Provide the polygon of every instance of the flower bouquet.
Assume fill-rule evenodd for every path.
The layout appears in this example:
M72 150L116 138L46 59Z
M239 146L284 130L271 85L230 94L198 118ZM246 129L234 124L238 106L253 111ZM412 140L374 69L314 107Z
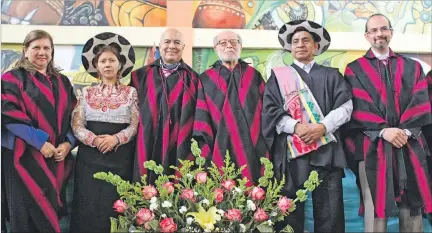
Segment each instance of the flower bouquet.
M313 191L319 184L318 173L313 171L304 185L305 189L298 190L296 199L292 200L279 194L285 182L284 178L279 181L273 178L273 165L267 158L261 158L261 163L265 166L264 174L255 186L247 187L248 178L239 178L242 170L246 167L235 169L235 165L230 161L230 157L227 152L224 162L226 166L219 168L213 163L209 168L204 167L205 159L200 156L201 152L196 142L192 139L192 151L195 157L195 161L187 160L179 160L181 167L170 167L177 171L177 175L165 175L162 165L158 165L153 161L148 161L143 164L146 168L155 172L158 176L154 186L146 183L147 177L143 174L141 181L134 184L123 180L118 176L111 173L98 172L94 177L111 183L116 186L120 197L113 205L114 210L120 214L117 218L111 218L111 232L253 232L274 232L274 224L281 220L296 208L295 204L306 200L308 191ZM281 232L293 232L289 225L284 228Z

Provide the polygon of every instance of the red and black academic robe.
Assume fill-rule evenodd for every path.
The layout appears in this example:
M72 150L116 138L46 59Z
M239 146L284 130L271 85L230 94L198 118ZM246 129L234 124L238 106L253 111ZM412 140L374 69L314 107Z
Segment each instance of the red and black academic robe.
M423 131L427 140L427 142L429 146L429 150L432 151L432 124L428 125L423 128ZM428 90L429 98L431 106L432 106L432 70L431 70L427 73L426 78L428 85ZM432 159L432 155L429 159L428 157L429 160ZM430 168L432 165L432 164L429 164ZM431 168L430 169L431 171Z
M159 164L163 165L165 174L172 174L174 170L168 167L172 165L179 166L178 159L182 159L193 158L190 148L197 94L198 74L190 67L181 60L178 69L166 78L162 75L161 60L160 59L131 73L131 85L135 87L138 93L140 113L140 120L137 135L137 147L135 163L134 180L139 181L141 176L148 173L143 165L145 161L152 160ZM148 182L153 183L157 177L151 171L148 175Z
M388 62L386 66L374 56L370 49L364 56L348 64L345 73L346 79L352 87L354 108L351 121L346 125L349 132L345 141L348 149L348 156L353 156L356 161L364 160L366 173L374 204L376 218L384 218L397 215L397 207L396 202L404 202L411 210L412 215L420 214L417 210L422 210L427 213L432 212L432 198L426 161L426 156L429 156L428 147L421 127L432 123L431 109L427 88L427 81L424 76L420 64L413 60L395 53L390 49ZM412 134L406 146L401 149L396 148L379 136L381 129L392 127L409 130Z
M263 100L264 104L262 118L263 135L270 150L271 159L274 165L275 177L280 180L285 174L286 182L283 190L286 195L295 197L295 192L302 187L304 182L308 179L312 167L318 167L330 170L333 169L343 169L347 166L344 152L340 138L340 133L338 129L333 133L336 138L336 142L329 143L306 155L288 161L288 155L287 134L283 132L277 135L276 126L284 116L289 116L286 110L283 109L284 103L283 98L280 91L278 82L273 70L266 84ZM337 69L320 65L315 63L309 73L306 72L294 63L292 66L299 74L304 82L308 85L324 116L328 115L331 111L338 108L353 97L348 84L344 80L342 75Z
M263 138L261 130L261 122L262 100L264 88L264 81L260 73L255 69L240 59L234 70L230 70L219 61L213 64L212 67L200 75L200 81L198 89L198 96L193 133L193 137L197 140L202 151L202 156L206 157L208 166L212 160L219 167L224 166L224 161L226 152L228 149L231 160L235 163L237 169L246 164L248 166L243 170L242 176L256 182L261 175L261 168L260 157L268 157L268 151Z
M73 93L73 88L68 78L63 75L46 77L38 72L32 74L21 68L17 68L2 75L1 83L2 115L2 125L13 123L25 124L46 132L49 136L48 142L56 147L66 141L66 136L70 128L71 113L76 103L76 99ZM60 207L64 204L60 197L61 190L65 181L69 176L72 166L72 156L69 154L64 161L57 162L52 158L45 158L41 153L22 139L16 136L14 144L14 149L10 154L12 158L3 158L4 166L11 166L19 176L23 184L15 184L24 187L20 193L11 195L22 195L27 209L37 229L41 232L60 232L58 213ZM6 181L11 177L5 177ZM13 209L14 203L10 203Z
M425 135L427 142L427 143L429 147L429 151L432 152L432 124L430 124L422 128ZM431 70L427 73L426 78L428 85L429 99L432 107L432 70ZM432 173L432 156L429 156L427 157L429 174L430 176ZM431 184L432 186L432 181Z

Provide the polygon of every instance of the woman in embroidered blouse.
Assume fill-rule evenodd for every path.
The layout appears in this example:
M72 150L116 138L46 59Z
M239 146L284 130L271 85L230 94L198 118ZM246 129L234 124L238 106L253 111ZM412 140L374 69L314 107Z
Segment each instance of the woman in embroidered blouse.
M71 218L70 232L110 232L110 217L117 216L112 207L114 203L119 197L114 186L106 182L93 178L93 174L99 172L111 172L120 176L126 180L131 180L134 155L134 138L136 134L138 123L137 91L132 87L120 84L119 78L126 75L132 68L134 61L130 61L130 56L133 52L132 47L124 44L125 39L118 35L111 33L104 33L93 38L84 46L83 57L83 63L88 72L93 75L91 65L93 65L102 81L99 85L83 88L82 94L78 94L78 103L72 114L72 129L80 143L76 161L74 187L74 197ZM120 38L118 43L112 43L113 39ZM98 50L95 54L91 54Z

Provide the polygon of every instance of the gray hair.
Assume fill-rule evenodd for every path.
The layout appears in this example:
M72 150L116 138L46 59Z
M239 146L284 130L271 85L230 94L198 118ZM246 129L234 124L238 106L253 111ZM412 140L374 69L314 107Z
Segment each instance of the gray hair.
M213 39L214 48L218 43L218 38L220 34L220 33L216 35ZM235 33L237 36L240 44L242 44L242 40L241 36L237 33Z

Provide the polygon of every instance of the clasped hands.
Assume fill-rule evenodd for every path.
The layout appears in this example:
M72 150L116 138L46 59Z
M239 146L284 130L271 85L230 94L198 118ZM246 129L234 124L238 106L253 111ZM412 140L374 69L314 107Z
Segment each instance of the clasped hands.
M68 142L61 143L57 148L54 146L49 142L45 142L40 151L43 155L45 158L49 158L53 157L56 162L59 162L64 160L67 155L68 155L71 148L71 144Z
M120 143L117 137L112 135L99 135L94 139L93 144L98 150L104 154L113 150L116 146L120 144Z
M296 123L294 133L298 136L299 136L302 141L307 144L311 144L317 140L321 137L326 133L326 128L323 123L315 124L308 124Z
M405 130L397 128L385 128L383 131L382 135L381 135L383 139L384 139L390 143L397 148L401 148L407 144L408 140L409 137L405 131Z

